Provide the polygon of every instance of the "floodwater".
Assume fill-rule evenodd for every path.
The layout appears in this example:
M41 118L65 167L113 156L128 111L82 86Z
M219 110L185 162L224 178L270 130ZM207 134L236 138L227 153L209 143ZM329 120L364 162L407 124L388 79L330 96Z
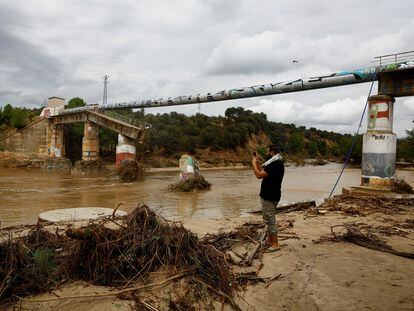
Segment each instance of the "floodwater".
M212 190L204 192L184 193L167 192L167 186L178 181L178 172L167 171L149 172L145 180L141 182L129 183L119 183L115 177L111 177L76 175L66 172L0 168L0 219L2 228L8 226L20 224L35 223L39 213L53 209L81 207L99 207L114 208L119 202L124 202L120 210L129 211L136 207L139 202L143 202L167 218L177 220L224 218L246 215L248 211L260 209L259 195L260 183L249 169L228 169L206 170L202 171L203 176L212 184ZM341 165L333 163L323 166L287 167L283 183L281 203L285 203L308 199L322 199L328 196L341 170ZM334 193L340 193L343 186L357 186L360 181L360 169L346 169ZM414 171L397 171L397 176L405 178L409 182L414 182Z

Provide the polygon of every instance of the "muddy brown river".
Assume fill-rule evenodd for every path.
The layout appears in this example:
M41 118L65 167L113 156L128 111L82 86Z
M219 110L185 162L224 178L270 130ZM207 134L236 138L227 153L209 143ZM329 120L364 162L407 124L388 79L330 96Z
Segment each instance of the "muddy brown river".
M181 220L215 218L223 218L244 215L249 211L261 208L258 196L260 183L249 169L227 169L207 170L201 171L204 176L212 185L212 191L188 193L173 193L166 190L167 186L178 181L178 171L149 171L146 178L143 182L127 183L119 183L115 177L75 175L65 172L49 172L34 170L0 168L0 214L1 228L8 226L36 222L38 214L44 211L61 208L88 207L101 207L114 208L119 202L125 202L120 209L126 211L132 210L139 202L143 202L169 219ZM341 169L341 165L333 163L323 166L287 167L282 189L282 198L281 203L285 203L308 199L321 199L327 197ZM346 169L338 186L335 193L340 193L343 186L349 186L358 185L360 180L360 169ZM403 177L409 182L414 182L414 171L405 170L397 172L398 177Z

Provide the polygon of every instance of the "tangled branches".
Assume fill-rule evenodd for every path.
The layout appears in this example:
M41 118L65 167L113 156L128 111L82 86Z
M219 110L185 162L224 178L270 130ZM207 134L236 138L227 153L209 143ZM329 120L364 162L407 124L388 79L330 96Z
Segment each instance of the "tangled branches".
M224 297L231 297L233 293L232 283L233 277L231 270L223 255L212 246L199 241L196 235L187 230L179 223L171 223L155 213L145 205L139 205L134 211L122 219L122 224L111 219L111 223L117 223L117 229L111 228L106 223L92 224L82 228L67 230L65 236L50 233L37 224L26 238L10 239L0 245L0 285L0 301L10 298L12 294L20 296L49 290L60 284L75 280L86 280L98 285L129 285L133 282L145 280L151 272L163 267L169 272L185 271L201 284L218 292L223 293Z
M148 272L155 271L161 266L172 267L176 270L189 269L193 270L195 276L203 278L205 282L212 286L221 288L225 292L230 293L231 276L226 263L221 254L211 247L200 242L196 235L186 229L179 223L170 223L155 213L145 205L139 205L134 211L125 218L121 229L116 230L101 226L93 225L78 231L79 242L73 251L75 260L72 264L73 269L71 275L76 274L84 280L89 280L101 285L120 284L126 284L136 279L145 277ZM68 232L68 235L73 237L73 232Z
M245 242L250 242L253 240L258 240L260 236L260 231L257 229L264 229L264 223L248 222L236 228L236 230L220 234L208 234L203 238L203 242L213 245L217 249L223 252L230 250L235 244Z
M44 291L56 285L59 281L56 276L58 275L58 268L55 263L55 259L59 258L65 239L59 240L56 235L50 233L40 225L35 225L26 236L20 239L16 240L9 239L0 245L0 280L2 280L0 284L0 300L15 295L24 295L28 293L36 293Z
M193 177L186 180L181 181L175 184L169 186L168 189L170 191L176 191L187 192L199 190L209 190L211 189L211 185L203 176L199 175Z
M332 241L334 242L339 241L346 241L367 248L379 251L384 252L403 257L408 258L414 259L414 254L410 253L397 251L395 250L377 235L369 231L364 232L355 224L344 224L340 225L336 225L331 227L332 237L323 237L317 242ZM335 232L334 228L344 228L346 232Z
M119 180L122 182L132 182L140 180L143 180L145 176L145 171L143 166L137 161L126 161L125 164L124 162L118 172L119 176Z
M331 211L339 211L344 214L349 215L366 216L374 213L393 214L397 213L402 211L402 207L409 206L413 206L414 202L414 199L390 199L379 197L365 197L343 196L338 197L334 198L328 200L318 208L325 209Z

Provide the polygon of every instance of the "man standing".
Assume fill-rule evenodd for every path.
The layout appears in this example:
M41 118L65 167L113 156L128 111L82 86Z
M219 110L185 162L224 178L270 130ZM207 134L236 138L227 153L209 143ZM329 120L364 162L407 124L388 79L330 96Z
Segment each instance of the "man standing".
M276 207L280 200L281 194L281 185L284 174L284 166L282 158L276 145L270 145L267 150L267 154L270 159L266 161L260 168L257 162L257 157L255 152L252 160L252 164L254 172L257 178L262 180L260 194L263 218L268 227L268 237L269 251L275 251L281 248L278 243L277 227L275 213L276 215Z

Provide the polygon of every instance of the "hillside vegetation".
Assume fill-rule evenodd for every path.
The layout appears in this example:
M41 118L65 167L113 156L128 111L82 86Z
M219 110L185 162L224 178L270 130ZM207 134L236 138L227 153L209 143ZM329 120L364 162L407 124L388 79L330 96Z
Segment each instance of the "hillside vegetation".
M139 154L144 154L146 162L157 161L166 163L152 163L156 166L164 166L169 164L164 159L173 160L179 158L182 153L191 153L206 163L218 164L243 163L249 161L253 150L257 148L261 154L265 155L265 147L271 143L279 145L284 155L294 159L314 158L343 160L347 153L352 143L353 136L349 134L341 134L313 128L269 121L264 113L256 113L241 107L235 107L226 109L224 116L208 116L201 114L189 116L175 112L160 114L144 113L144 110L133 111L129 109L117 110L117 113L151 124L151 128L144 139L144 143L138 146ZM33 110L6 105L0 112L0 131L10 127L21 128L35 116L39 114L41 110L37 109ZM74 160L80 158L83 132L83 124L71 124L69 128L68 147L68 156ZM114 158L117 141L117 134L109 130L100 128L100 140L101 156ZM414 161L414 130L407 131L407 137L398 141L398 157L407 161ZM362 151L362 134L356 138L356 144L350 160L354 163L360 163ZM81 98L73 98L68 103L68 108L86 105Z

